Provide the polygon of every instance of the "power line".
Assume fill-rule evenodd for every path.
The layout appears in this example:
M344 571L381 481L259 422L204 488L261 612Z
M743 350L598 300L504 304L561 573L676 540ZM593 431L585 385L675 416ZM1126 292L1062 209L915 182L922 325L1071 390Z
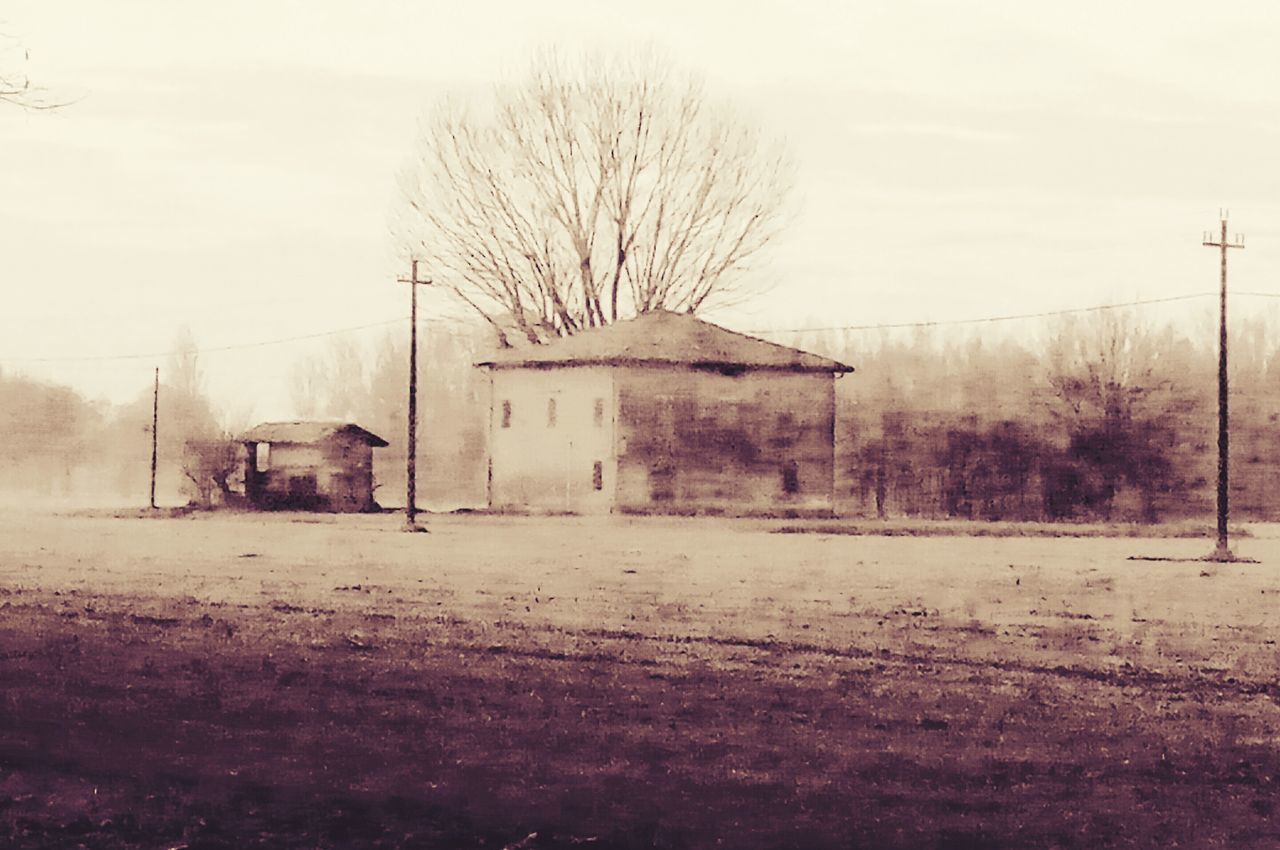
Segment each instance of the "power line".
M1219 295L1213 291L1065 309L974 318L839 326L748 329L742 332L758 335L812 333L843 331L853 332L981 324L1050 317L1183 301ZM405 318L395 318L378 322L289 337L211 347L196 348L191 351L197 354L215 353L278 345L334 336L403 323ZM162 352L54 357L0 357L0 363L43 363L144 360L170 356L180 352L170 350ZM1231 292L1235 296L1280 298L1280 293L1249 291ZM464 320L437 319L424 323L456 326Z
M201 354L254 348L332 336L384 326L403 321L403 318L286 338L195 349L191 352ZM178 352L171 350L162 352L136 353L129 354L56 357L15 357L0 357L0 362L22 362L37 363L60 362L111 361L150 359L170 356Z
M201 354L214 353L277 345L351 333L405 322L404 317L367 324L290 337L212 347L204 347L192 349L192 353ZM184 352L170 350L163 352L137 353L113 355L97 355L54 357L0 357L0 362L21 363L77 362L98 361L118 361L161 358ZM444 324L452 324L446 320L431 323Z
M991 323L1048 317L1173 302L1216 296L1214 292L1202 292L1183 295L1066 309L976 318L842 326L786 328L782 329L761 329L746 331L747 333L764 334L884 330ZM1241 292L1240 295L1256 295L1280 298L1280 294L1254 293Z

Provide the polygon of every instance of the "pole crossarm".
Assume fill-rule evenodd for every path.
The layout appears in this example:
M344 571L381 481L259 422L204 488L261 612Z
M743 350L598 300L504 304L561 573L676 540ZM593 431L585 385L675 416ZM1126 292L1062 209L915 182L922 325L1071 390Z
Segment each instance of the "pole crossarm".
M418 285L430 285L434 282L429 278L421 280L418 276L418 260L411 260L411 275L408 277L397 277L397 282Z
M1224 249L1237 248L1244 249L1245 245L1243 241L1237 243L1227 242L1204 241L1202 244L1205 246L1216 247ZM1237 234L1235 238L1240 239L1242 238Z

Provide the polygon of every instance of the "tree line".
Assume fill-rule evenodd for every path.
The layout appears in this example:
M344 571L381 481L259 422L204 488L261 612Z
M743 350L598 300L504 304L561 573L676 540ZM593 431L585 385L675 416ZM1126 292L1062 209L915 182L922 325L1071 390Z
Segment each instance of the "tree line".
M0 471L0 500L12 504L63 504L146 505L149 492L153 393L150 385L122 404L90 400L72 388L0 370ZM444 330L433 327L420 337L419 492L423 505L445 507L476 506L485 500L487 385L483 374L471 366L490 337L479 325ZM338 338L322 353L280 363L289 375L294 412L298 419L354 421L390 441L389 447L375 451L375 498L388 505L402 504L405 490L408 330L398 329L368 343ZM205 385L205 368L192 335L183 329L176 338L174 352L160 369L157 488L161 504L218 507L242 505L246 453L238 438L255 423L250 410L221 408L210 396Z
M804 333L771 337L847 362L858 370L837 383L837 508L844 515L1009 520L1107 520L1147 522L1211 514L1216 463L1216 346L1176 326L1145 326L1134 313L1106 311L1044 326L1040 342L987 332L966 334L924 330L912 334ZM145 505L150 447L150 390L123 406L90 402L67 388L0 372L0 487L9 497L83 499L94 497ZM425 504L441 507L482 506L485 496L489 404L486 377L472 365L495 340L486 325L431 326L421 338L419 489ZM376 500L391 506L403 501L408 329L397 329L369 343L337 339L322 353L297 359L288 369L298 418L355 421L392 443L375 454ZM245 414L218 410L204 391L202 364L188 334L161 374L160 487L168 500L234 505L244 460L236 437L252 423ZM1232 333L1232 504L1234 518L1276 519L1280 511L1270 486L1280 467L1280 352L1274 318L1236 321Z
M0 430L7 438L0 443L0 498L9 503L146 504L149 492L153 391L149 385L130 401L119 404L89 399L68 387L0 370ZM162 417L157 433L158 466L157 489L165 503L194 502L207 505L224 502L235 490L234 434L242 427L229 412L218 410L205 392L202 369L193 337L185 330L178 333L173 354L161 370L160 392Z
M842 512L871 516L955 517L991 520L1116 520L1148 522L1211 514L1216 483L1216 346L1214 337L1194 338L1178 326L1144 326L1133 313L1109 310L1048 325L1039 345L989 333L947 334L925 331L906 337L866 338L865 334L809 336L808 346L856 366L858 371L842 380L839 402L837 501ZM1280 410L1280 367L1271 320L1236 321L1231 337L1232 443L1232 501L1234 518L1273 519L1280 511L1268 484L1280 467L1275 433Z

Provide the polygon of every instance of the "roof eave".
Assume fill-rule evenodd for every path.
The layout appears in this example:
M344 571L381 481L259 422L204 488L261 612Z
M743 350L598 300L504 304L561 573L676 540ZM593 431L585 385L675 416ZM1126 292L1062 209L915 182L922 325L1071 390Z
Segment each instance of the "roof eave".
M329 423L325 425L318 423L264 423L243 433L237 438L237 442L247 445L262 443L285 445L312 445L331 439L340 434L353 434L372 447L388 447L390 442L354 423ZM292 426L305 426L327 428L325 432L308 435L305 439L295 435L282 436L271 432L287 430Z
M834 361L818 364L781 363L777 364L757 364L726 361L694 361L647 358L581 358L570 360L541 360L483 361L473 364L478 368L507 369L543 369L608 366L614 367L681 368L696 370L726 370L816 373L848 373L856 371L853 367Z

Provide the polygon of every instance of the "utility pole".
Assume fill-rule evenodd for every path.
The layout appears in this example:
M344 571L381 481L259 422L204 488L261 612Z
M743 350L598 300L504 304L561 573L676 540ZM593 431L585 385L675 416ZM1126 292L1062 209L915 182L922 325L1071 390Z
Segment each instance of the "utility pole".
M405 516L405 530L412 532L427 532L426 528L417 524L416 491L417 357L417 285L431 285L431 279L418 279L418 260L411 260L411 274L409 278L397 278L398 282L409 284L411 293L411 323L408 402L407 467L407 486Z
M150 506L153 510L157 508L156 495L156 482L158 447L158 438L157 434L158 418L159 367L155 367L155 373L153 395L153 417L151 433L150 492Z
M1227 271L1227 251L1232 248L1244 248L1243 238L1237 234L1235 243L1228 241L1228 215L1225 210L1220 212L1220 238L1214 242L1210 232L1205 232L1203 245L1218 248L1221 254L1220 269L1220 309L1218 375L1218 470L1217 493L1217 546L1207 560L1225 562L1237 560L1228 546L1229 421L1228 403Z

